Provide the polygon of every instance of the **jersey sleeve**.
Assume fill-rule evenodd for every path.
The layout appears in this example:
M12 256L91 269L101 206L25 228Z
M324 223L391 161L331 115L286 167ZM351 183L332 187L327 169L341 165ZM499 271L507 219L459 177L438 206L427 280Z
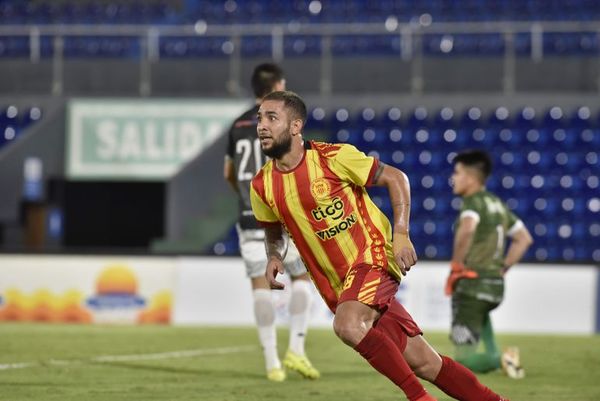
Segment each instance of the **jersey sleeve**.
M505 205L506 212L507 218L507 225L508 229L507 234L510 238L511 237L518 231L522 228L524 227L524 223L519 218L516 214L515 214Z
M279 221L277 217L269 205L266 203L264 201L255 188L255 179L250 186L250 197L252 209L254 215L259 224L264 225L279 223Z
M379 160L373 157L369 156L362 152L352 145L347 144L343 144L333 159L332 168L337 175L342 179L353 183L359 186L367 186L372 185L373 178L379 166Z
M483 205L478 199L468 198L463 200L463 203L460 214L459 219L462 219L468 217L474 218L476 220L476 224L480 222L481 208Z

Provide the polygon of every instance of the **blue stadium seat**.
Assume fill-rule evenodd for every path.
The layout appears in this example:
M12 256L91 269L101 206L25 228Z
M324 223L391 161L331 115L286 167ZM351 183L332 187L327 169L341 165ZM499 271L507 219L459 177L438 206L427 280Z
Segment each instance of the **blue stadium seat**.
M374 109L369 107L358 110L355 114L355 124L361 127L366 128L374 128L379 126L378 121L377 115Z
M29 57L30 53L29 44L29 36L0 36L0 58L20 58Z
M542 125L547 128L554 129L564 127L567 119L564 112L561 107L557 106L553 106L546 111L543 118Z
M350 111L345 108L340 108L336 110L333 110L330 116L329 125L331 129L336 130L342 128L348 128L351 122L350 115Z
M434 126L441 128L447 128L456 127L455 112L451 107L446 106L439 110L435 115L434 122Z
M316 56L321 54L322 40L320 36L312 35L286 35L284 38L284 54L286 57L305 56Z
M410 114L407 123L407 127L408 127L414 130L425 127L429 126L428 118L429 112L425 107L420 106L414 109Z
M590 128L592 122L591 119L591 111L589 107L585 106L582 106L577 109L573 111L569 120L569 128L577 128L581 130L586 128Z
M40 107L34 106L30 106L24 110L21 114L19 118L18 125L19 129L23 129L32 124L38 121L42 118L42 111Z
M360 134L357 139L356 146L360 149L385 149L385 144L387 140L386 132L383 130L375 128L367 128L363 129L359 129Z
M396 128L401 127L403 123L402 119L403 113L401 109L397 107L390 107L382 112L380 115L380 119L379 124L383 127L392 128Z
M64 41L64 56L72 58L120 58L127 57L138 58L141 53L139 38L135 37L118 36L112 37L82 36L76 37L66 37Z
M241 52L242 56L251 57L260 57L271 56L273 51L272 46L272 40L271 36L243 36L241 39Z
M161 58L170 58L174 59L190 57L225 57L233 52L233 45L228 37L180 37L174 36L172 37L161 37L159 41L159 50Z
M526 132L536 126L536 113L534 108L529 106L525 106L517 113L513 123L513 128L517 129L521 132Z
M320 107L315 107L307 112L307 116L306 129L309 130L325 130L328 128L327 121L327 113L325 109Z

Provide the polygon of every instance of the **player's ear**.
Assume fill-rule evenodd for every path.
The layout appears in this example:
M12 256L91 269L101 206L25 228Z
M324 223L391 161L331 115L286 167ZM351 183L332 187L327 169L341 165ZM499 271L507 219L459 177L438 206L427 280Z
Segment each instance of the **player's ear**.
M293 120L291 125L292 129L292 134L295 135L301 134L303 123L304 122L300 119L297 119Z

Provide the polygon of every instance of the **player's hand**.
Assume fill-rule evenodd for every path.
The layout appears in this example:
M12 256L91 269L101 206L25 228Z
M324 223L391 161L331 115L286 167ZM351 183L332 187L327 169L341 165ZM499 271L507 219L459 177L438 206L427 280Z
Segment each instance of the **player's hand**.
M267 264L266 271L265 275L268 283L269 283L271 289L278 290L282 290L286 287L284 284L276 280L277 274L284 274L284 269L282 260L277 257L271 257Z
M393 244L392 242L394 257L400 268L402 275L406 275L412 266L416 264L417 260L416 252L413 245L410 240L408 233L399 233L395 232L393 236Z
M455 262L451 262L451 270L446 282L445 290L445 294L448 296L452 295L457 282L461 279L465 278L472 279L478 277L478 273L465 267L463 263Z

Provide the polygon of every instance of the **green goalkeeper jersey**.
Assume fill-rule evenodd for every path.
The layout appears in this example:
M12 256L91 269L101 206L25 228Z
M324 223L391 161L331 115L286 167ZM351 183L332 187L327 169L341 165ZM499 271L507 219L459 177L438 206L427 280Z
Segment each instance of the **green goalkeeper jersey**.
M478 222L471 246L466 256L465 267L477 271L479 278L474 280L460 280L456 288L457 292L469 294L481 299L499 302L502 298L503 287L502 270L507 238L524 225L515 214L511 212L505 204L495 195L485 190L463 198L463 205L456 225L460 224L461 218L469 216L475 218Z

